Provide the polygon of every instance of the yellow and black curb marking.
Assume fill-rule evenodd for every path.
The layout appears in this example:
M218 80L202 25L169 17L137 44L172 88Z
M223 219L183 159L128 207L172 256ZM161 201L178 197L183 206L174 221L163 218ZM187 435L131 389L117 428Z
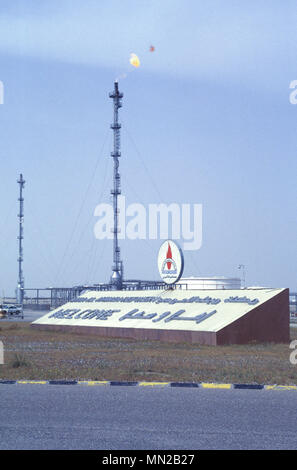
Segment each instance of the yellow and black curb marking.
M251 384L236 384L214 383L209 383L201 382L203 383L180 382L144 382L122 381L110 381L88 380L83 381L75 380L0 380L0 384L20 384L55 385L75 385L98 386L129 386L152 387L176 387L208 389L241 389L264 390L297 390L297 385L273 385Z

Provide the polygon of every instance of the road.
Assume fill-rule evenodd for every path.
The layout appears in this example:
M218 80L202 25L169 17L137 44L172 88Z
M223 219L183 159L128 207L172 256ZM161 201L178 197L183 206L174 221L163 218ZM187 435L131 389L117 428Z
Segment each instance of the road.
M296 415L297 395L296 391L241 390L206 390L198 388L146 387L67 385L23 385L19 384L9 385L0 384L0 449L80 449L137 450L224 449L297 449L297 420Z
M10 315L3 319L0 319L0 327L1 325L1 321L20 322L24 321L27 322L33 322L47 313L48 313L48 310L39 310L25 309L24 312L24 317L22 320L21 315Z

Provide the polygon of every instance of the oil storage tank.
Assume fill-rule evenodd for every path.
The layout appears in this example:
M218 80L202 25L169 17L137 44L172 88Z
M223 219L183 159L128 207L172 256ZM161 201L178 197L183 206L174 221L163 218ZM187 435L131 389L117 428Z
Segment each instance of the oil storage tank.
M205 290L214 289L241 289L241 278L231 278L221 276L223 277L183 277L178 281L177 285L179 285L181 289L207 289Z

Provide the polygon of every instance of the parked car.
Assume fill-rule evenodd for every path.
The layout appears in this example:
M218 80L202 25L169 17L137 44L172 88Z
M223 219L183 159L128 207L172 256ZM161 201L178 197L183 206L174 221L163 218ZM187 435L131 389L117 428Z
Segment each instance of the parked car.
M21 308L19 306L15 305L3 305L3 311L7 311L5 312L9 315L20 314L21 312Z
M10 305L7 310L8 314L12 315L15 314L19 314L21 313L21 309L15 305Z

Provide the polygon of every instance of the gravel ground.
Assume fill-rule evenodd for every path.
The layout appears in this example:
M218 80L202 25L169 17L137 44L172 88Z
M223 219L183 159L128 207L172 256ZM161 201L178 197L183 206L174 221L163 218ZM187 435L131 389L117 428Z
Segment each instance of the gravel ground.
M135 340L84 336L76 334L35 330L25 321L0 321L0 339L4 345L5 364L0 366L0 379L47 379L116 380L182 381L199 382L206 381L236 383L297 384L297 366L290 363L289 359L291 351L288 344L260 344L221 346L214 347L181 343L166 343L155 341L139 341ZM291 339L297 339L297 331L294 327L291 331ZM32 315L39 316L40 312L33 312Z

